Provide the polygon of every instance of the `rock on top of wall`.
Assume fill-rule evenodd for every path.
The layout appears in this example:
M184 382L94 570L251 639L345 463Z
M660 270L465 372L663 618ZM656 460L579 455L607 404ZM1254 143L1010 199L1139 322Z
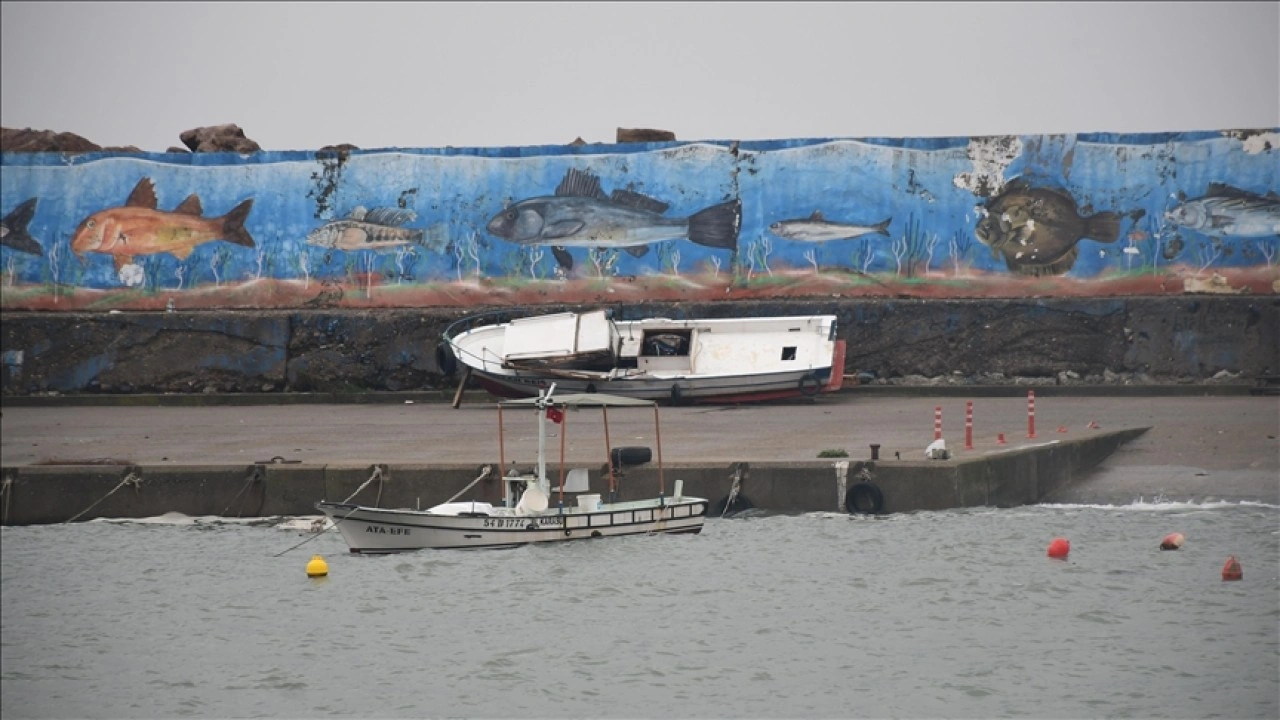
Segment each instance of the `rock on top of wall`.
M246 137L243 130L235 123L196 128L182 132L178 138L193 152L233 152L242 153L259 152L261 148L258 143Z
M101 151L103 148L81 136L68 132L57 132L46 130L0 128L0 151L20 153L51 152L69 152L76 153Z

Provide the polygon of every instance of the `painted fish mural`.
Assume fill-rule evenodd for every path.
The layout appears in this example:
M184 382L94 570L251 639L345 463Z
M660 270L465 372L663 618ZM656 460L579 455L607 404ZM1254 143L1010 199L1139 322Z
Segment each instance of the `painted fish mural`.
M773 223L769 226L770 232L783 239L799 241L820 243L834 240L849 239L872 233L889 236L888 228L892 219L891 217L877 224L868 226L827 221L820 211L815 210L809 218L786 220Z
M615 190L607 196L601 188L599 178L589 172L569 169L553 195L521 200L497 213L487 224L488 233L516 244L533 245L551 245L562 265L568 257L564 247L617 248L637 257L644 256L650 243L683 239L711 248L736 250L741 221L741 202L734 200L709 207L686 218L669 218L662 215L670 206L658 200L626 190Z
M1165 213L1166 221L1179 227L1194 230L1207 235L1250 237L1266 237L1280 235L1280 195L1270 191L1265 197L1243 191L1225 184L1214 183L1209 185L1205 195L1197 199L1185 201Z
M436 252L443 252L449 241L444 224L427 229L403 227L417 218L413 210L394 208L375 208L367 211L364 207L356 207L343 219L332 221L312 231L305 240L308 244L322 248L352 251L369 249L378 250L415 244Z
M71 248L83 264L85 253L92 252L112 255L116 271L132 263L135 256L168 253L184 261L198 245L221 239L246 247L255 247L255 242L243 225L253 205L253 198L245 200L221 217L205 218L199 197L192 193L171 212L158 210L154 182L144 176L137 184L123 206L94 213L80 223L72 238Z
M38 199L34 197L21 203L0 221L0 244L21 252L38 255L42 255L43 251L40 245L28 232L27 227L34 215Z
M1078 258L1077 242L1085 238L1104 243L1113 243L1119 238L1121 214L1113 212L1096 213L1085 217L1080 215L1075 200L1062 189L1032 187L1020 178L1007 184L1004 189L984 206L978 206L981 217L975 229L976 237L991 249L993 257L1003 255L1007 268L1017 274L1035 276L1066 274Z

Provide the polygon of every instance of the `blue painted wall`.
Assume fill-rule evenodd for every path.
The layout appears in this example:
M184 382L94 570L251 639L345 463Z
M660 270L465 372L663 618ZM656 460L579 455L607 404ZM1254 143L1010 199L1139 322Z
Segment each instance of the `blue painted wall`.
M266 152L252 154L5 154L0 157L0 215L4 215L0 293L3 308L66 310L462 305L641 299L718 299L828 295L949 297L1098 296L1207 291L1275 294L1280 280L1280 130L1132 135L1095 134L977 138L877 138L492 148L367 150L348 153Z

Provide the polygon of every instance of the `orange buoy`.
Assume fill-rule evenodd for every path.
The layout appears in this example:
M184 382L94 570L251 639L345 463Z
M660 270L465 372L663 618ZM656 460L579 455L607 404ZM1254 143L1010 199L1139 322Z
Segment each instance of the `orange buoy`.
M1176 550L1180 548L1184 542L1184 538L1183 534L1174 532L1167 535L1163 538L1160 544L1160 550Z
M1052 540L1048 547L1047 554L1049 557L1057 559L1066 559L1070 550L1070 544L1067 539L1059 537Z
M1226 581L1241 580L1243 576L1242 568L1235 556L1230 556L1224 564L1222 571L1222 579Z

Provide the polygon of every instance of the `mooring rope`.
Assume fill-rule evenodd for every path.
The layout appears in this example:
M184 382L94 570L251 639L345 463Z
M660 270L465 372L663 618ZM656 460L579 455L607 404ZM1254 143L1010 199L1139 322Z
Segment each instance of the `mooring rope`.
M444 502L449 504L467 492L479 482L489 476L491 472L491 466L485 465L478 476L465 487L449 499Z
M273 557L279 557L320 537L325 534L330 530L336 529L340 523L356 511L359 507L356 507L347 512L346 514L334 521L333 526L323 531L315 532L309 537L298 543L272 556ZM375 465L371 476L365 482L343 501L344 503L348 502L357 495L375 479L381 479L383 477L382 470L380 466ZM380 481L378 498L376 503L380 503L382 484Z
M8 525L8 513L12 491L13 480L12 476L6 476L0 486L0 498L2 498L3 506L2 517L0 517L0 524Z
M258 480L261 472L259 468L255 467L254 471L250 474L245 483L240 490L220 515L225 518L230 508L243 494L248 487ZM237 517L241 517L242 505L237 512Z
M348 502L368 486L374 479L380 479L380 484L378 497L375 506L380 503L382 485L381 481L382 477L382 471L381 466L375 465L372 473L369 479L367 480L342 502Z
M143 479L131 471L118 485L101 498L82 511L66 521L64 524L73 522L80 517L91 510L107 498L126 485L133 485L136 493Z
M740 491L742 476L742 469L739 465L735 470L733 476L733 482L720 517L723 518L736 499Z

